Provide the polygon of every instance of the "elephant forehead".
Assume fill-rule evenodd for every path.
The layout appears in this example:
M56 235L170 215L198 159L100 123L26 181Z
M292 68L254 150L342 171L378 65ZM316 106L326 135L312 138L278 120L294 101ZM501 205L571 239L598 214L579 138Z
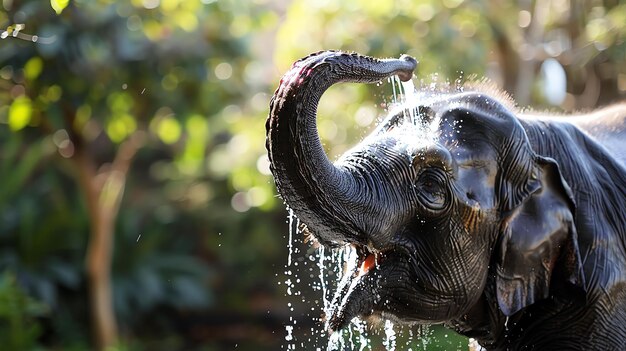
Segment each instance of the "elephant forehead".
M512 112L496 100L486 95L477 93L463 93L450 96L432 103L429 108L437 118L433 118L433 123L437 124L436 128L440 138L462 142L468 142L474 140L482 140L496 145L512 134L514 130L522 128Z
M342 156L338 162L355 161L363 161L364 159L382 162L391 159L402 159L408 161L405 163L409 166L413 157L417 150L426 150L430 147L436 144L434 138L424 138L415 131L408 128L404 130L394 129L384 134L371 136L365 139Z
M476 92L467 92L442 96L441 99L431 100L429 104L430 109L434 110L437 114L443 114L447 111L451 111L456 109L474 111L479 111L495 121L492 122L509 122L512 120L511 115L511 111L500 102L488 95Z

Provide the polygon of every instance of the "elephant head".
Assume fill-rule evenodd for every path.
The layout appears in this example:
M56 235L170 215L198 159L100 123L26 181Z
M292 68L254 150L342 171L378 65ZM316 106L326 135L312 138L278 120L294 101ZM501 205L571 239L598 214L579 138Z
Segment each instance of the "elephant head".
M535 154L519 121L503 104L481 93L451 93L434 96L396 110L369 136L333 164L324 153L315 124L317 104L324 91L336 82L376 82L395 74L405 81L411 78L417 61L405 55L399 59L379 60L363 56L338 52L320 52L297 61L283 78L271 101L267 129L267 149L277 188L286 203L321 244L331 246L350 244L356 247L361 268L354 271L340 285L334 299L334 308L327 317L329 328L336 330L345 326L353 317L375 315L410 323L442 323L457 319L471 311L483 295L491 296L503 315L508 316L549 295L554 284L581 284L580 262L573 219L575 203L555 161ZM421 126L415 126L403 115L418 112Z

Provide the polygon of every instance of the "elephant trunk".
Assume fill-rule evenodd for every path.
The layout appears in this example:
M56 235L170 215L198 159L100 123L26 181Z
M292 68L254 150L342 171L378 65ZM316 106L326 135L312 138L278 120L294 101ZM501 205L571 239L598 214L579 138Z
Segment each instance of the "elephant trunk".
M356 197L359 187L363 187L351 172L337 167L331 163L324 151L316 128L316 114L319 101L322 95L329 87L338 82L353 82L374 83L396 74L404 81L409 80L417 63L412 57L404 56L399 59L379 60L364 56L331 51L327 51L311 55L296 62L284 76L270 103L270 112L266 124L267 137L266 142L271 168L277 188L286 203L322 244L349 242L365 243L366 239L350 212L362 200Z

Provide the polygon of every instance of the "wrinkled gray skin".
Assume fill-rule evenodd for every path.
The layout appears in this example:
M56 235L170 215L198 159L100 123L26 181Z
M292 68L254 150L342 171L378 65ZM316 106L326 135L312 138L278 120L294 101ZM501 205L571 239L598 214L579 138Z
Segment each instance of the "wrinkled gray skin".
M480 93L444 93L404 108L418 110L421 122L437 132L429 138L407 124L403 109L393 113L368 137L333 164L325 156L316 128L316 107L323 92L336 82L378 82L394 74L407 81L416 65L414 59L382 60L337 52L320 52L299 60L283 78L272 100L267 125L267 147L276 184L281 196L318 241L325 246L355 245L361 262L371 253L378 256L378 265L364 274L355 274L341 283L334 300L337 307L327 317L328 327L335 330L345 327L353 317L376 315L402 323L443 324L474 339L487 349L584 350L626 350L626 205L625 130L626 104L599 111L591 117L557 118L517 115L493 98Z

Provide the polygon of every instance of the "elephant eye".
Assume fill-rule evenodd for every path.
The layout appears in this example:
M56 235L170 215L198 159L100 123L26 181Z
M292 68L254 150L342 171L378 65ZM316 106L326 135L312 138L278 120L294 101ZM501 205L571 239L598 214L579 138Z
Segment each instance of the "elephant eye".
M444 182L446 177L440 172L433 170L425 170L420 175L417 182L417 195L419 200L428 210L435 211L442 210L446 204L446 194Z

